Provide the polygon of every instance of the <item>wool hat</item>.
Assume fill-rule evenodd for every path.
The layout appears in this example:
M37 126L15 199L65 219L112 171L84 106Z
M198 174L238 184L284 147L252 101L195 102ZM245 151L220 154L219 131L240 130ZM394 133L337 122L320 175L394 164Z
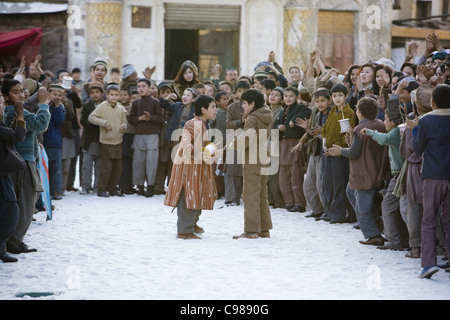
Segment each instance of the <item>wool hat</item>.
M324 88L319 88L318 90L314 92L313 97L316 98L322 96L326 97L328 99L332 98L331 97L330 91L328 89Z
M447 53L443 51L439 51L434 54L432 58L433 62L436 60L445 60L447 55Z
M264 72L258 72L254 74L254 78L268 78L268 74Z
M255 72L258 68L265 66L270 66L271 64L270 62L264 61L265 62L261 62L256 65L254 69Z
M122 74L123 78L127 78L136 72L137 72L136 68L133 65L129 64L127 65L125 65L122 69Z
M28 78L24 80L22 84L23 84L23 88L29 91L30 95L32 95L37 91L39 87L38 82L31 78Z
M284 89L281 87L276 87L272 90L277 91L281 94L282 98L284 95Z
M103 94L104 90L102 83L98 82L90 82L89 85L89 91L95 88L100 90Z
M173 93L174 91L173 87L169 84L169 82L164 81L160 83L159 83L158 87L158 91L159 91L164 88L169 88Z
M56 90L65 91L65 90L61 84L57 83L58 84L51 84L51 86L49 90L49 91Z
M107 67L107 62L105 60L101 59L96 59L98 60L94 61L94 65L93 63L94 66L99 65L105 65L103 66Z

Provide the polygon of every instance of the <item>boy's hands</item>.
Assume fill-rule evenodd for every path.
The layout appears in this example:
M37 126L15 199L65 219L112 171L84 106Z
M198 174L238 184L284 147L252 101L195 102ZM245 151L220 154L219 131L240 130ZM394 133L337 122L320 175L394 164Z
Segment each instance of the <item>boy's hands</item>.
M23 103L19 101L15 103L14 108L16 115L16 120L20 120L23 121L24 119L24 110Z
M291 153L296 153L294 152L301 151L303 148L303 142L299 141L299 143L291 149Z
M41 104L48 104L48 92L46 88L45 87L41 87L38 91L37 95L38 103Z
M150 121L151 117L150 113L146 111L144 111L144 114L139 117L138 120L141 121Z
M120 132L123 133L125 132L127 128L126 124L122 124L120 127Z
M105 128L109 131L111 131L113 129L110 123L107 122L105 125Z
M165 100L175 100L179 97L174 93L172 93L166 97Z

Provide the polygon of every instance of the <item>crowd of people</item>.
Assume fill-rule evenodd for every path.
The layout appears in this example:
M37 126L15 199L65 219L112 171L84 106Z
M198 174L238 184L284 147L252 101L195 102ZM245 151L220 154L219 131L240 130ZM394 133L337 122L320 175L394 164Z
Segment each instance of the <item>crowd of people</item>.
M448 259L447 249L450 244L450 187L448 141L450 113L450 54L441 45L437 35L429 34L426 39L426 53L419 57L416 42L409 43L404 63L397 71L392 60L385 58L340 70L323 65L319 48L312 53L304 71L298 66L290 66L287 73L276 61L275 52L269 53L267 60L257 64L252 75L239 75L236 69L223 70L221 65L211 67L211 79L199 79L198 67L191 61L183 62L174 80L158 82L152 79L156 67L144 69L142 78L132 64L110 69L106 60L94 61L85 82L79 68L58 71L42 70L39 55L27 68L24 60L19 67L2 74L1 83L0 141L5 147L0 170L0 259L5 262L18 261L12 254L36 251L25 244L23 240L35 212L44 209L40 195L43 191L36 163L41 149L48 154L50 191L53 203L64 199L65 192L78 192L84 196L91 194L106 198L137 194L144 197L165 194L164 204L178 209L178 238L197 239L204 230L197 224L202 209L211 210L216 199L223 197L228 206L244 206L244 232L235 239L269 237L272 226L269 208L283 208L292 213L309 211L307 217L335 224L356 222L364 237L363 245L374 245L383 250L407 250L406 258L422 258L421 278L429 278L438 270L436 254ZM259 155L262 149L270 155L270 164ZM249 162L254 144L258 155L253 163ZM220 139L210 134L211 129L221 132ZM195 148L199 138L201 149ZM448 262L440 267L449 269ZM79 176L79 190L75 180Z

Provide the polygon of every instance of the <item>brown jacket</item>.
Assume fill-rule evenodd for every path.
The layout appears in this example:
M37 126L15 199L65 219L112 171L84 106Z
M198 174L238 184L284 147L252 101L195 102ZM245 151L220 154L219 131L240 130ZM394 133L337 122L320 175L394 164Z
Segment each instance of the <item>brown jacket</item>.
M194 119L187 121L184 127L181 141L175 157L168 189L165 196L164 205L171 207L177 207L181 193L184 187L186 199L186 208L190 210L212 210L217 197L217 193L214 175L214 165L210 163L206 163L203 158L202 147L206 146L209 142L209 137L206 124L198 117L194 117Z
M387 146L382 146L375 141L369 136L359 133L364 128L375 130L379 132L386 132L384 124L381 120L376 119L363 122L356 127L355 128L355 132L361 140L362 144L362 148L360 156L354 159L350 159L349 164L349 185L351 190L367 190L377 188L381 186L383 182L390 179L390 169Z
M151 96L145 96L140 98L133 101L131 108L127 117L128 121L131 125L135 126L135 134L159 134L164 121L163 117L162 110L159 100L154 98ZM144 110L150 113L151 117L149 121L140 121L138 118L144 114Z

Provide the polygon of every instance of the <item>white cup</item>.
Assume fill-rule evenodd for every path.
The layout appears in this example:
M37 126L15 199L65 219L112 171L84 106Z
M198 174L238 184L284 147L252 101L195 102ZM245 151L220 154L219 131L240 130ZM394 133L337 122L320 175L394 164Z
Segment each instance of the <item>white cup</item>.
M339 120L340 125L341 129L341 133L344 133L348 131L346 130L350 127L349 120L350 119L341 119L343 120Z
M71 89L72 81L74 79L68 76L64 76L63 79L62 87L65 89Z

